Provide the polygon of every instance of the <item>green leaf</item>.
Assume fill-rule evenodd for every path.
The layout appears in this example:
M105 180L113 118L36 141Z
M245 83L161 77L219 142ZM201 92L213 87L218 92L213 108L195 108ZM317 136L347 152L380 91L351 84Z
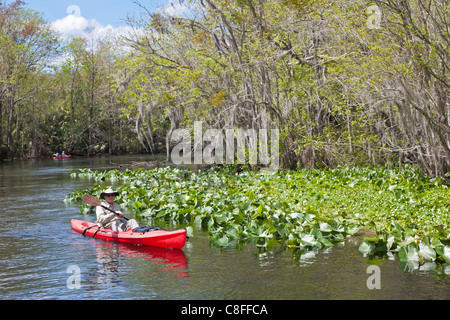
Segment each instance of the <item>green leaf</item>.
M331 247L335 245L330 241L324 238L320 238L319 241L321 243L326 247Z
M227 213L220 213L222 214L217 213L214 217L215 222L219 224L224 223L226 222L228 218L226 214Z
M369 254L372 250L374 246L372 242L364 241L363 241L359 247L358 249L361 253L365 254Z
M388 236L386 242L386 246L387 250L391 250L392 247L395 242L395 237L391 236Z
M268 242L267 239L268 238L262 237L258 239L257 244L256 242L257 247L263 247L261 248L267 247Z
M156 216L156 218L160 218L165 216L167 213L168 212L164 209L163 209L159 210L159 211Z
M239 239L239 233L237 229L233 226L228 226L224 228L227 236L232 239Z
M415 246L413 245L414 246L404 247L400 248L400 249L398 254L401 261L410 262L417 262L419 261L419 257L418 252Z
M217 239L213 239L214 243L217 245L222 246L226 246L229 242L228 236L224 235L223 236Z
M351 226L347 227L346 233L350 235L354 235L358 233L360 228L358 226L354 225L349 225Z
M382 260L375 258L373 259L367 260L365 263L367 264L381 266L383 264L382 261Z
M407 261L407 249L404 247L400 248L400 249L398 253L398 255L401 261Z
M364 241L369 242L376 242L381 239L379 238L381 237L376 237L370 238L366 237L365 236Z
M139 209L142 207L142 202L138 201L136 201L135 203L134 201L133 207Z
M397 222L393 221L392 223L397 231L404 232L403 226L402 228Z
M437 238L433 237L431 240L430 246L433 248L435 248L441 246L442 246L442 245L441 241Z
M202 226L202 222L204 217L203 215L197 215L194 220L194 225L199 228Z
M402 247L406 247L415 241L415 239L411 236L410 236L398 244Z
M345 229L342 225L337 222L333 220L332 222L331 220L330 227L331 227L333 231L340 232L344 232L345 230Z
M257 215L261 214L263 210L263 208L262 203L257 209L256 211Z
M449 246L445 246L443 247L436 247L435 249L438 254L444 259L447 264L450 264L450 248Z
M308 246L317 246L318 244L318 243L314 236L310 234L305 234L307 235L300 235L300 241L303 245Z
M320 223L319 226L319 230L323 232L331 232L332 230L329 224L327 223Z
M436 258L436 252L429 246L425 244L419 244L419 254L425 259L429 261L434 261Z
M242 210L244 211L248 210L251 204L251 201L248 201L244 203L241 207Z

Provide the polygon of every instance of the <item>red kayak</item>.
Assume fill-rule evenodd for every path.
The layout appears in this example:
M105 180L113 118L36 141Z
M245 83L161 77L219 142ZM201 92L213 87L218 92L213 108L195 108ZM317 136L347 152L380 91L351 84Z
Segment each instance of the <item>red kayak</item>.
M187 234L186 230L167 231L163 230L153 231L142 233L136 233L132 231L124 232L116 232L109 229L99 228L96 224L89 222L77 220L71 220L72 229L87 236L108 241L112 241L136 245L140 245L179 249L183 248L186 242Z
M54 156L53 159L55 160L59 160L70 159L71 157L71 155L68 155L64 156L57 156L59 157Z

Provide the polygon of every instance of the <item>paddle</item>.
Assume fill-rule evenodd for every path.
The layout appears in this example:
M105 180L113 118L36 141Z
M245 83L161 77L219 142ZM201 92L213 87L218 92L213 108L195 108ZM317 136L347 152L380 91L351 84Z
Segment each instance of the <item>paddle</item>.
M82 195L82 199L86 204L97 207L100 206L105 209L119 216L120 216L120 214L102 205L100 200L99 200L91 195L87 194ZM123 216L122 216L124 219L128 221L129 219Z

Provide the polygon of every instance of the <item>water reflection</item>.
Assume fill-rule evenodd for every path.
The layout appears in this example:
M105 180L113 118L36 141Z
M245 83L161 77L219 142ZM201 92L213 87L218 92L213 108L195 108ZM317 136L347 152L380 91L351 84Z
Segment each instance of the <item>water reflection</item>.
M134 246L112 242L95 240L95 248L96 266L90 270L88 275L89 283L94 286L90 289L100 289L114 286L123 282L121 278L127 271L134 272L134 266L127 266L127 264L133 261L140 262L149 262L160 267L158 271L166 273L170 276L175 276L180 279L188 277L188 262L183 250L178 250L154 247L146 246ZM149 265L144 268L151 269Z
M446 264L431 262L427 262L420 264L415 261L400 261L399 265L399 269L406 272L413 274L425 275L432 274L437 279L443 279L441 280L447 279L450 274L450 265Z
M143 159L139 158L105 158L75 159L65 162L35 161L0 164L0 196L2 219L0 231L0 299L220 299L250 300L255 299L444 299L450 299L450 266L428 263L418 266L409 266L401 264L396 256L379 257L381 274L381 290L368 290L366 283L368 277L366 260L371 257L364 257L357 249L363 238L354 237L346 240L343 244L323 251L297 251L280 247L268 247L263 251L251 243L237 245L233 248L218 248L212 246L207 233L197 231L183 250L174 250L146 247L137 247L87 238L71 231L70 219L80 219L79 207L64 204L64 197L77 189L85 189L92 186L94 181L70 178L70 170L81 168L105 169L118 166L110 163L120 164ZM81 290L71 290L67 289L67 267L77 265L81 270ZM82 220L89 220L89 216L84 216Z
M119 266L119 246L113 243L109 244L98 243L96 247L97 266L95 272L95 283L103 285L113 284L119 282L118 272Z

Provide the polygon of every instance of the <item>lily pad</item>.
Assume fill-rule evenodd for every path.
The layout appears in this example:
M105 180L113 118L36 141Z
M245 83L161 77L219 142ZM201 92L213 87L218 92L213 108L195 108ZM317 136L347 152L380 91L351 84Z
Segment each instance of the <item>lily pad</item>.
M413 246L399 248L401 249L399 251L398 253L400 260L406 262L418 262L419 260L419 256L418 251L414 245L411 245Z
M436 257L436 253L434 249L429 246L425 244L419 244L419 254L425 259L429 261L435 261Z
M450 264L450 248L449 246L445 246L443 247L439 247L435 248L436 252L444 259L447 264Z

